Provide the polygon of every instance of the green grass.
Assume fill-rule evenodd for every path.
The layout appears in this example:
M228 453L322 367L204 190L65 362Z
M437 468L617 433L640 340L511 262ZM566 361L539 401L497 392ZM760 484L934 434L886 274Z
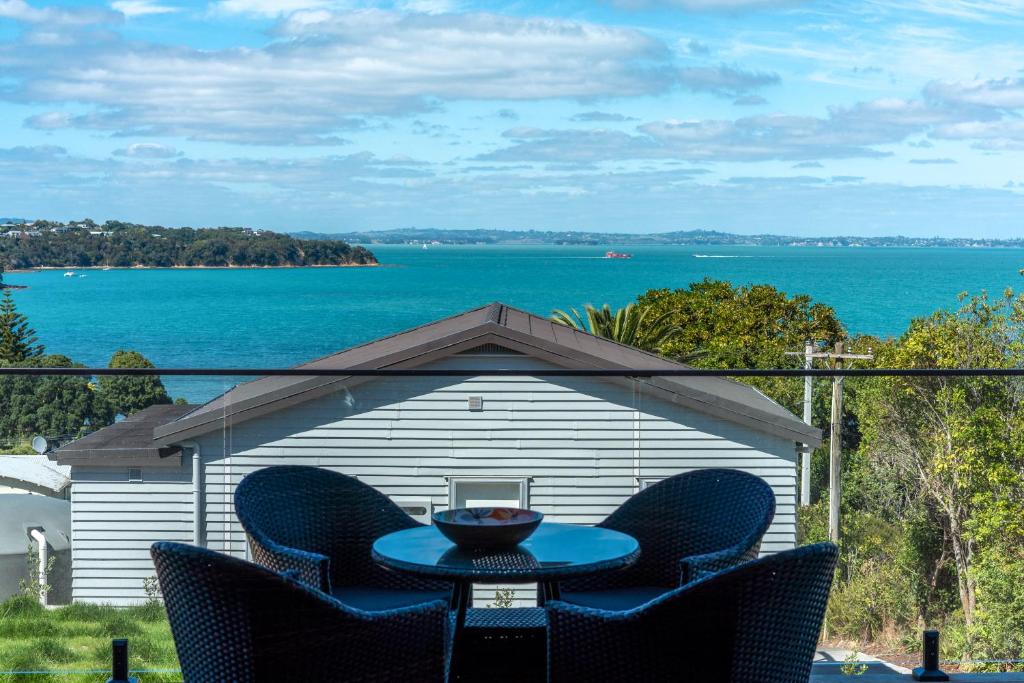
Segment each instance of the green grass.
M102 605L78 604L52 609L44 609L32 597L18 596L0 604L0 672L15 671L42 671L51 673L26 675L0 673L0 683L89 683L106 681L110 671L111 639L126 637L129 641L130 668L134 670L149 669L177 669L178 665L163 605L157 602L136 607L120 608ZM143 683L168 683L182 680L179 673L145 673L138 675ZM102 669L104 673L64 674L60 672Z

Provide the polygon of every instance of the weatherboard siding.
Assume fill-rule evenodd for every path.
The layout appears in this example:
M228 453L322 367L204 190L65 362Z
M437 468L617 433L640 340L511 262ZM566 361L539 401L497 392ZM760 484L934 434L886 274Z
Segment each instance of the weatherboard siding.
M128 467L74 467L72 473L72 596L75 601L110 603L122 605L145 601L144 580L156 574L148 552L150 545L158 540L192 541L192 490L190 469L183 463L181 468L142 468L142 481L128 481Z
M401 502L429 501L434 511L448 507L448 477L528 477L529 505L553 521L586 524L598 523L638 490L641 480L656 480L687 470L710 467L735 467L761 476L775 489L778 511L761 549L771 553L795 545L795 443L673 404L635 386L614 384L598 378L549 378L483 376L474 378L381 378L197 438L203 461L203 510L205 543L210 548L246 557L245 536L233 512L232 495L240 479L254 470L271 465L296 464L330 468L354 476ZM192 518L191 475L187 456L180 471L163 474L167 480L129 483L122 467L115 478L102 470L76 471L74 489L75 599L126 603L143 599L142 579L154 573L148 555L149 544L160 539L191 541ZM548 363L523 356L473 354L453 357L425 366L431 368L553 368ZM483 410L468 411L467 396L482 396ZM492 588L476 593L481 605L493 599ZM516 596L526 599L532 593L520 587Z
M591 524L601 521L639 488L639 479L660 479L683 471L711 467L733 467L757 474L774 486L779 510L761 548L768 553L792 547L795 541L795 443L690 410L653 397L640 389L591 378L557 379L483 376L475 378L408 378L380 379L263 417L199 439L204 457L206 537L209 547L245 557L245 536L233 513L231 498L235 485L249 472L273 464L297 464L330 468L356 477L398 501L430 501L434 511L448 507L448 477L529 477L529 507L542 511L550 521ZM427 366L433 368L554 367L529 357L471 355L451 358ZM482 396L483 411L468 411L467 397Z

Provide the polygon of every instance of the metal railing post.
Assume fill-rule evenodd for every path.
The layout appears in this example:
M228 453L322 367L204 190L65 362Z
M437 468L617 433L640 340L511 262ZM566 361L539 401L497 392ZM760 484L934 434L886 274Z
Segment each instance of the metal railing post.
M914 680L931 682L936 681L950 681L949 676L939 669L939 630L925 630L923 634L923 665L914 669L912 673Z
M129 677L128 654L128 639L112 639L112 655L111 676L106 683L138 683L138 678Z

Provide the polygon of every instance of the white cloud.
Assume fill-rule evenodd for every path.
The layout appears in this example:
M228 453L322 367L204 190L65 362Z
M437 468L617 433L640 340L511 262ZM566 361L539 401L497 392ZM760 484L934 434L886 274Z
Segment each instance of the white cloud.
M525 127L510 129L503 134L514 144L479 156L482 160L551 162L560 161L611 161L633 159L680 159L692 161L723 161L806 160L887 156L876 146L900 142L912 135L973 120L974 113L913 100L881 99L844 107L833 107L826 118L777 114L745 117L734 120L695 119L663 119L638 126L636 135L615 130L592 129L547 130Z
M679 76L681 85L695 92L707 92L726 97L736 97L766 86L778 84L781 79L777 74L762 72L747 71L735 66L721 65L715 67L689 67L680 69Z
M72 54L63 49L20 50L17 43L0 48L0 64L18 84L5 90L0 97L21 102L93 104L94 112L71 119L74 126L111 131L123 135L173 135L202 139L275 144L340 144L335 132L359 125L361 116L404 114L436 108L439 102L464 99L523 100L553 98L589 99L662 93L679 84L670 51L660 42L636 30L554 19L524 19L483 14L433 16L368 10L342 13L296 12L279 24L276 41L260 49L203 50L115 40L85 44Z
M1024 78L1005 78L994 80L977 80L965 82L934 82L928 85L925 90L926 95L942 101L986 107L1008 109L1024 108Z
M0 202L28 215L78 216L87 205L93 215L169 225L250 225L286 229L388 228L408 225L411 212L418 222L455 227L522 227L609 230L638 225L653 231L705 227L748 233L761 232L820 235L824 224L832 234L962 234L962 225L984 225L989 236L1018 235L1024 195L1015 191L965 187L912 186L864 182L852 177L737 178L717 183L691 170L594 172L564 165L547 173L531 169L492 169L469 177L408 160L381 159L365 153L300 159L166 159L143 164L119 158L93 159L71 155L56 147L0 149Z
M618 0L618 4L628 7L663 6L675 7L693 11L723 11L727 12L741 10L782 8L800 4L809 0Z
M45 24L65 26L79 26L102 23L115 23L121 18L117 14L96 8L82 8L68 9L57 7L48 7L38 8L22 0L0 0L0 17L30 24Z
M36 115L27 118L24 123L25 127L41 130L52 130L71 127L72 123L72 115L62 112L49 112Z
M141 159L166 159L182 156L182 153L177 150L173 147L164 145L157 143L134 143L125 148L114 150L113 155L118 156Z
M330 7L332 3L328 0L218 0L211 8L216 12L227 14L247 14L268 17L275 17L287 15L293 12L304 10L309 10Z
M112 8L120 12L129 18L140 16L164 14L178 12L179 8L160 4L152 0L116 0L110 4Z

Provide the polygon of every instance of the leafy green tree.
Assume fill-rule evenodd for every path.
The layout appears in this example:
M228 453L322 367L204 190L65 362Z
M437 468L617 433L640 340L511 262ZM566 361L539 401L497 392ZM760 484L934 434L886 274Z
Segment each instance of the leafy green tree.
M102 375L99 380L99 392L102 398L107 401L115 414L127 416L152 405L172 403L159 376ZM135 351L117 350L108 364L108 368L151 368L156 367L141 354Z
M43 346L39 344L35 332L29 327L27 319L24 315L18 312L10 290L4 289L0 298L0 360L13 365L41 355L44 351Z
M948 563L955 578L960 609L969 631L980 615L997 608L1000 601L985 602L984 567L1002 566L1005 572L990 572L988 576L1003 575L1012 565L1017 585L1024 576L1021 547L1024 543L1024 421L1020 418L1024 402L1024 387L1019 380L987 376L977 377L903 377L871 379L861 390L856 404L863 436L861 452L876 476L894 481L900 507L927 509L936 521L935 532L947 553L940 553L937 562ZM897 368L1019 368L1023 362L1024 303L1009 292L994 302L984 295L965 300L956 312L940 311L928 318L913 321L908 331L893 345L880 350L878 365ZM1010 598L1006 585L1002 587L1003 601ZM1024 602L1019 590L1014 602Z
M568 313L562 310L552 311L551 319L555 322L624 344L656 352L678 333L679 329L668 322L671 311L652 316L652 308L631 303L624 307L613 311L607 303L599 309L590 304L584 304L584 316L574 308L570 308Z
M100 398L87 377L52 376L2 375L0 379L0 440L19 440L36 435L51 437L66 435L75 436L111 423L112 416L108 403ZM52 368L61 367L81 367L62 355L35 356L18 362L17 366ZM9 366L13 364L0 360L0 365Z
M802 351L806 339L823 341L830 345L846 337L845 331L834 310L830 306L813 302L808 295L790 296L770 285L734 286L730 282L706 279L682 289L671 290L665 289L651 290L638 297L637 304L650 310L649 317L641 323L638 335L649 335L652 321L679 330L659 347L663 355L690 362L696 367L721 369L794 367L798 361L784 354L788 351ZM759 378L746 380L792 410L799 412L803 387L802 381L780 378Z

